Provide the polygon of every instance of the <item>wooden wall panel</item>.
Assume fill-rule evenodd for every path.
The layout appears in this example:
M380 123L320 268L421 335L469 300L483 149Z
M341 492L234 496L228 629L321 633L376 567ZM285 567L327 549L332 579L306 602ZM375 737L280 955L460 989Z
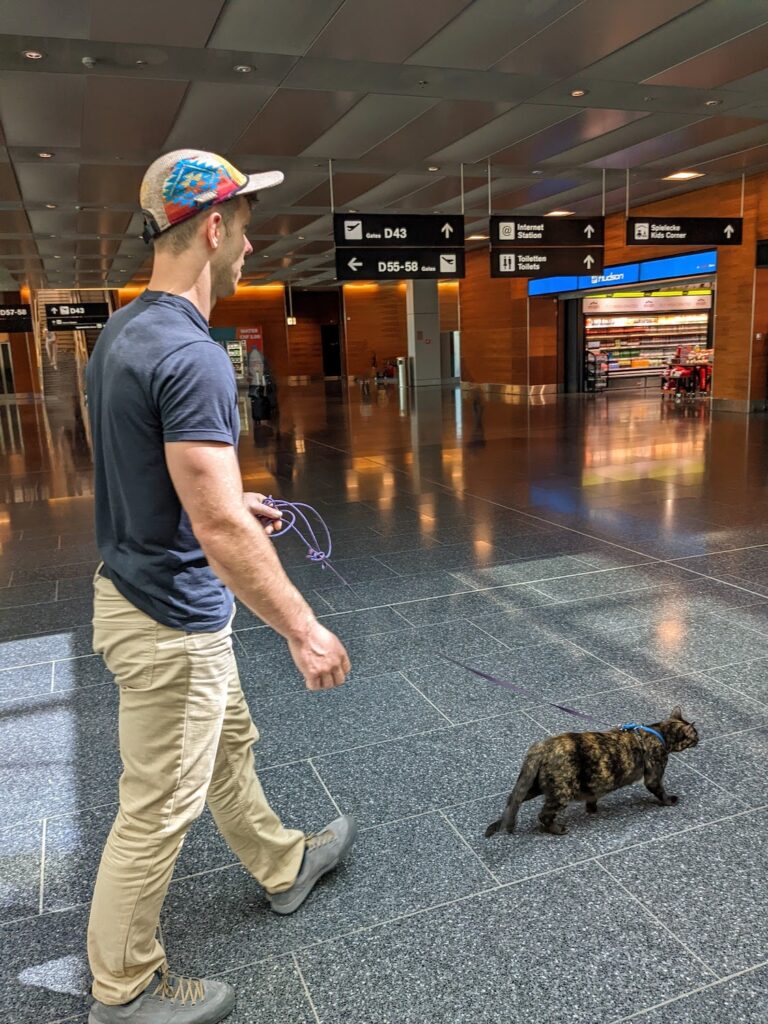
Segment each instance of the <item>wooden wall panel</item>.
M9 342L13 367L14 386L16 394L40 394L41 389L37 350L34 333L0 333L0 340ZM8 291L0 292L0 302L7 305L27 304L31 302L29 292L25 289L24 293L16 291Z
M340 294L336 290L325 292L293 292L293 310L297 320L297 325L288 328L289 361L291 375L307 375L320 378L323 374L322 343L321 325L326 324L339 324L340 316Z
M533 386L558 384L558 343L559 329L558 316L560 304L556 299L542 297L529 299L529 341L530 383Z
M440 331L459 331L459 282L441 282L438 285Z
M460 284L461 310L461 355L462 379L470 382L527 385L527 286L525 281L492 280L489 275L489 260L487 250L466 253L466 277Z
M374 352L381 369L386 359L407 355L406 284L401 282L394 284L361 284L345 285L343 291L345 323L345 373L349 376L369 375Z
M763 268L755 270L755 294L754 315L752 329L752 354L751 367L750 398L751 402L760 402L765 400L768 395L768 268ZM759 333L762 337L758 338Z
M264 355L276 379L282 379L292 373L289 360L284 291L283 284L241 288L234 297L219 301L211 314L210 323L212 327L238 327L261 326L264 339Z

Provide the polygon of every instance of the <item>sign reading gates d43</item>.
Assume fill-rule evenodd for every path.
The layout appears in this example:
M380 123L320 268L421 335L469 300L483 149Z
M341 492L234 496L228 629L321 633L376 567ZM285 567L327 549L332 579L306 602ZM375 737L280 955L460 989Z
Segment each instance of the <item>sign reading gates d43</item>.
M340 214L334 214L334 239L337 247L439 247L464 245L464 217L457 215Z
M0 305L0 332L14 333L29 332L33 331L31 312L31 306L23 304L17 304L15 305Z
M62 303L60 304L45 304L45 313L48 328L52 330L68 330L99 329L103 327L110 315L108 303Z
M742 218L688 217L669 216L648 218L642 217L627 217L626 245L716 245L721 246L742 244Z

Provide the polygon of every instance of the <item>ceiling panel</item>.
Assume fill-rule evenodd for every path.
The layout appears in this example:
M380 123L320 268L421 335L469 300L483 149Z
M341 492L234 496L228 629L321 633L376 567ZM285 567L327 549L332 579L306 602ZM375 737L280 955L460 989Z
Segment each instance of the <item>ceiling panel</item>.
M3 72L0 76L0 115L8 146L48 149L59 147L79 147L81 142L81 129L86 79L80 76L52 74L42 72L22 73Z
M343 0L229 0L211 36L209 46L222 49L298 55L304 54L322 30L326 23L343 4Z
M646 34L699 4L702 0L646 0L642 2L617 4L614 0L585 0L534 38L520 41L494 69L519 74L532 73L557 74L560 78L586 68L610 54L617 52L633 40Z
M80 211L78 218L77 233L86 234L94 233L101 234L122 234L126 229L131 218L131 214L105 211L88 212Z
M461 197L461 176L452 176L443 178L425 186L401 201L399 205L402 209L425 210L430 210L441 207L445 204L452 204L456 206L456 213L460 209ZM469 191L481 185L484 179L480 177L466 177L464 183L465 191Z
M303 155L340 159L357 159L382 141L440 102L432 97L419 97L396 95L392 96L376 94L363 97L354 107L304 150Z
M3 163L0 166L0 202L20 202L21 198L14 171L11 165Z
M224 154L228 152L275 91L271 86L204 82L196 82L191 84L185 96L177 117L163 145L165 149L188 148L205 149Z
M255 222L252 226L252 232L262 235L273 235L286 236L295 231L299 231L316 218L310 216L295 214L290 214L269 219L262 222Z
M87 85L83 110L83 148L94 153L112 153L123 156L135 153L160 152L181 104L187 85L183 82L115 77L90 77L86 79Z
M568 151L588 141L614 131L646 116L641 113L624 111L595 109L582 111L574 115L567 120L529 137L493 155L493 164L506 163L518 165L527 163L535 167L541 162Z
M524 139L542 130L575 116L576 111L570 108L553 106L538 106L534 104L524 104L514 108L478 130L469 133L462 139L431 154L432 159L438 162L470 162L482 160L494 153L501 151L515 141Z
M130 4L122 0L97 0L92 6L90 33L91 39L127 43L145 43L150 37L153 45L164 45L194 47L204 47L227 0L130 0ZM63 0L65 6L71 0Z
M721 1L696 4L690 11L670 22L662 29L627 43L621 51L612 54L594 64L589 70L591 75L596 75L608 80L642 82L699 54L722 45L727 41L761 26L768 20L768 13L764 0Z
M16 210L8 211L0 210L0 233L26 233L30 232L30 225L25 212L21 210L15 211Z
M301 256L322 254L328 251L333 246L332 239L315 241L300 245L297 251L300 252Z
M647 116L603 136L598 136L561 154L549 159L542 165L546 171L556 168L572 168L597 163L617 150L688 124L691 120L690 116L675 114L658 114Z
M76 233L78 229L78 212L72 207L68 209L52 211L46 210L33 210L28 212L28 218L33 230L37 234L49 235L53 234L58 235L65 233Z
M91 0L68 0L51 3L51 0L1 0L2 32L11 35L22 35L38 36L43 26L46 35L59 38L84 39L88 37L91 9Z
M766 53L768 49L768 25L764 25L722 45L698 55L646 80L647 84L704 88L710 89L732 82L764 69Z
M308 53L312 56L401 63L464 9L472 5L470 0L443 0L439 3L414 4L412 0L390 0L385 5L379 0L346 0L315 41Z
M406 127L372 149L367 155L372 160L391 160L409 163L429 156L432 152L439 151L469 133L475 131L509 110L509 104L499 103L492 104L467 101L447 101L437 105L413 121Z
M333 177L334 202L339 205L349 204L359 196L367 192L388 179L391 175L375 174L363 174L335 173ZM300 198L299 206L325 206L330 204L330 195L329 182L327 180Z
M88 164L81 168L79 178L79 201L85 205L104 205L112 203L126 203L135 204L138 208L140 186L145 167L135 165L110 165Z
M75 251L78 256L89 256L89 255L110 257L116 255L120 242L115 240L99 239L81 239L76 244Z
M78 182L81 168L76 164L64 164L41 160L35 163L17 162L15 166L24 200L28 203L37 203L54 202L58 204L68 203L75 204L79 199Z
M713 141L724 139L753 127L762 127L761 121L728 117L707 118L674 131L653 137L633 146L617 150L600 161L602 166L618 168L635 167L656 162L699 147Z
M295 155L303 151L352 107L359 97L353 93L347 92L340 93L282 89L275 94L254 119L232 149L234 153L260 153L266 155Z
M494 213L507 212L512 212L522 208L532 203L548 201L560 194L582 185L577 179L565 177L540 181L534 179L521 187L506 191L497 192L494 187L493 203Z
M513 4L508 0L475 0L450 24L425 45L411 55L409 63L482 70L492 67L516 46L531 37L575 7L580 6L580 0L519 0Z

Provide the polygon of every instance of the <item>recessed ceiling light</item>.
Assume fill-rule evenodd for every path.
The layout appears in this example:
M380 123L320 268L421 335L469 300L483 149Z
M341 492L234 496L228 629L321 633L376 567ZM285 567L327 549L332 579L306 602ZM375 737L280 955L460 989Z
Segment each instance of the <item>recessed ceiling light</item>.
M417 84L421 87L423 87L429 84L428 80L419 80Z
M138 59L134 62L136 66L143 66L147 65L148 61L144 59Z
M576 98L580 98L585 96L589 91L585 89L578 88L574 89L570 92L571 97Z
M303 236L299 235L298 238L300 240L304 240L305 236Z
M26 59L31 60L39 60L43 59L44 55L42 52L33 50L23 50L23 55Z
M429 172L436 172L440 170L439 166L433 165L431 165L427 168Z
M51 152L46 151L42 151L37 154L39 158L44 159L48 159L53 157L55 155Z
M705 102L704 106L709 107L714 107L722 104L722 100L716 99L710 99Z
M686 181L704 176L704 172L688 171L679 171L664 177L662 180L677 181Z
M552 217L563 217L573 215L573 211L565 210L554 210L545 214L545 216Z
M47 209L55 209L57 208L57 204L51 203L46 203L45 205Z
M474 240L488 240L490 236L481 234L474 234L467 236L467 241Z
M239 64L234 66L233 70L238 73L246 74L251 72L254 70L253 66L246 64Z
M60 259L63 257L60 255L56 254L52 257L55 259Z

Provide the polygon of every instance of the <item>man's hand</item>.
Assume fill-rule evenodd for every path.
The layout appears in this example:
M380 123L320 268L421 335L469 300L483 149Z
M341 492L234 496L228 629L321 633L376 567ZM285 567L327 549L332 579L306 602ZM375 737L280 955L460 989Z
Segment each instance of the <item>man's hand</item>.
M282 525L280 521L282 517L282 512L264 503L266 499L265 495L259 493L252 492L243 494L244 507L255 517L268 535L280 530Z
M304 677L308 690L329 689L344 683L346 675L350 669L350 662L345 648L336 636L320 624L315 618L308 623L306 632L299 638L288 639L289 650L297 667Z

